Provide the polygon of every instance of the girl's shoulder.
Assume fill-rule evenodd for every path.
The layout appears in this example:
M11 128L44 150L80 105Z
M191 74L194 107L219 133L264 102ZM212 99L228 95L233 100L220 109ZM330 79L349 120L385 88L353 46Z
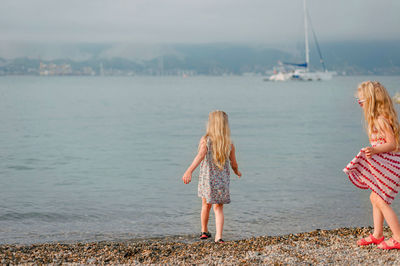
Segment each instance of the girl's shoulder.
M391 124L389 120L389 119L382 115L379 115L377 119L376 118L376 123L378 124L381 129L387 128L391 128Z
M382 121L389 122L389 119L383 115L379 115L377 119L378 121Z
M202 136L199 142L199 146L203 146L203 145L207 146L209 144L210 140L208 136Z
M370 138L371 139L375 139L381 137L385 137L387 131L393 131L393 128L389 120L389 119L382 115L380 115L375 119L374 123Z
M200 141L209 142L211 141L211 138L209 136L205 135L203 135L200 140Z

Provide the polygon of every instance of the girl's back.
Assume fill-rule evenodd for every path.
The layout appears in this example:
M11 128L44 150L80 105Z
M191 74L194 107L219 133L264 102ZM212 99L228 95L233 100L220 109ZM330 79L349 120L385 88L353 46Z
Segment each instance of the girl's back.
M207 137L202 141L205 141L207 146L207 152L205 157L200 166L199 180L198 193L199 197L205 198L207 202L212 204L216 203L221 204L225 204L230 203L230 198L229 189L230 179L229 160L225 160L222 170L214 163L213 154L212 143L211 138Z

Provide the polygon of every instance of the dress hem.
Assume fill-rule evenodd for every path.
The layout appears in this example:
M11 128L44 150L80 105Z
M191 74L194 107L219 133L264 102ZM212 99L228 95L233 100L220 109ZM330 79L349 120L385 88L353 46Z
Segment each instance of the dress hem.
M360 185L356 184L351 176L354 173L349 173L347 169L342 170L347 174L349 179L356 187L364 190L368 190L369 189L380 197L383 201L389 205L391 205L392 202L389 202L385 199L369 185L365 183L364 183L367 187L367 188L359 186Z
M207 201L206 197L199 195L197 196L200 198L205 198L208 205L209 204L227 204L231 203L230 199L228 202L221 202L223 203L219 202L211 201L212 202Z

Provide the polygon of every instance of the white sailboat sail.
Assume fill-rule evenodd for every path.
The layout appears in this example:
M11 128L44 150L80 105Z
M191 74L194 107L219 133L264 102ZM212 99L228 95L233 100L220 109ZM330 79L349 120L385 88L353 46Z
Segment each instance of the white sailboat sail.
M310 71L309 66L310 59L309 58L309 50L308 31L308 27L309 23L308 20L309 16L307 11L306 0L303 0L304 23L305 37L305 63L301 64L286 63L284 64L290 65L294 65L299 67L291 71L282 71L282 70L275 74L269 77L269 81L276 81L299 80L306 80L310 81L317 80L331 80L332 76L336 74L336 72L328 71L325 66L324 62L322 58L322 54L320 50L312 24L310 24L313 34L316 45L320 58L321 63L325 71Z

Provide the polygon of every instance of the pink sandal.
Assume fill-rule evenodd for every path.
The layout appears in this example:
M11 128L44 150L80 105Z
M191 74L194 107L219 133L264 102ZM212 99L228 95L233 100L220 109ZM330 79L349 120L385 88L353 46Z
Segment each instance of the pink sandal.
M392 249L400 249L400 243L395 240L396 239L390 238L389 241L392 240L393 244L393 246L389 246L386 242L387 241L383 241L382 244L382 246L380 247L378 246L379 249L391 250Z
M383 236L379 239L376 239L371 233L369 236L371 240L372 241L368 241L364 238L363 238L358 241L357 240L357 245L362 246L364 246L372 244L378 245L379 244L383 241L384 241L384 237Z

